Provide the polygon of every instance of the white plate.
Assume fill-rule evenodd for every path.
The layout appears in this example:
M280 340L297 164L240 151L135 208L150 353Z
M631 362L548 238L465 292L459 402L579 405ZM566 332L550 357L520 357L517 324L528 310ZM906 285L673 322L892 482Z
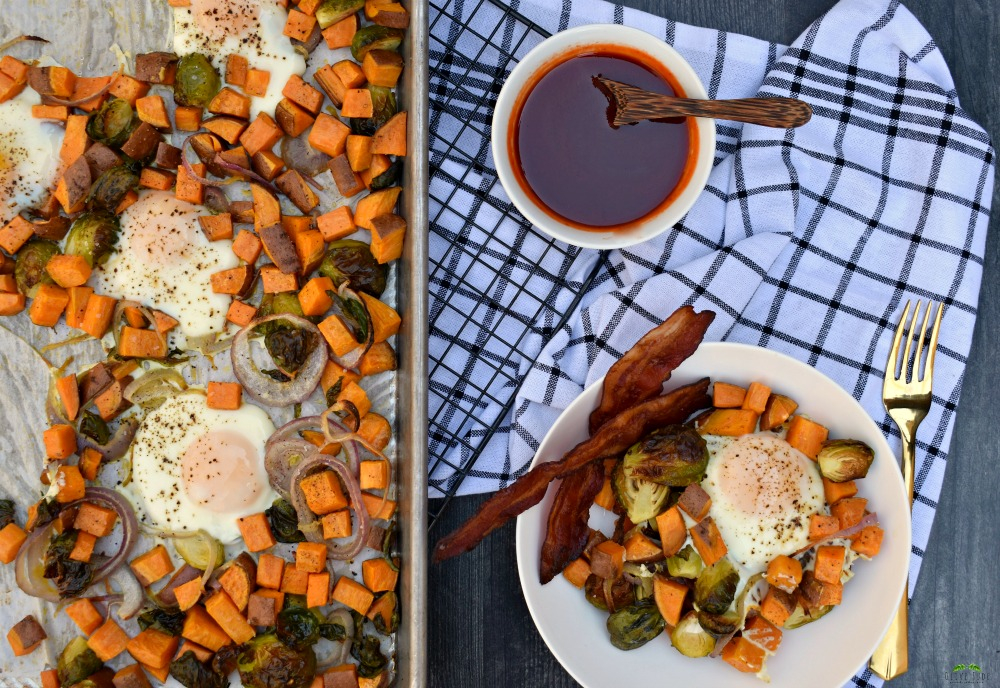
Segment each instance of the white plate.
M911 544L909 510L898 463L881 432L860 404L825 375L786 355L756 347L730 343L705 343L675 371L667 385L669 389L704 377L744 385L756 380L800 403L800 410L830 428L830 437L859 439L874 447L876 458L866 478L858 482L859 495L869 500L869 510L876 511L886 534L879 555L872 561L859 560L854 567L855 577L845 585L843 603L818 621L785 633L777 654L766 661L772 688L841 687L866 662L890 623L905 585ZM550 489L545 500L517 518L517 560L522 588L533 619L547 645L566 670L586 688L620 688L624 685L649 685L761 687L762 683L753 674L741 674L720 659L685 657L672 648L666 632L639 649L625 653L610 645L605 624L608 615L589 605L582 592L560 576L544 587L538 581L539 557L547 516L556 489ZM558 459L587 436L587 418L599 401L603 377L582 393L558 418L539 448L533 463Z

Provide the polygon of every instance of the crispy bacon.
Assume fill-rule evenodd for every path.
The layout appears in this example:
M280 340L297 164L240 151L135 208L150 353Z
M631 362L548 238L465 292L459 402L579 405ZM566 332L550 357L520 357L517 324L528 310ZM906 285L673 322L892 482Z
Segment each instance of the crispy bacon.
M541 501L551 481L567 475L592 462L619 454L654 429L684 421L694 412L708 407L712 401L708 395L709 379L704 378L696 382L676 389L624 411L605 424L590 438L577 445L559 461L543 462L483 503L478 513L454 532L440 541L435 547L434 560L439 562L472 549L494 530Z
M677 310L661 324L646 334L617 362L610 368L605 378L600 405L592 412L589 421L591 435L604 424L625 410L660 394L664 383L669 379L673 370L694 352L702 340L715 315L712 311L695 312L692 306L683 306Z
M562 479L549 513L546 536L542 546L539 575L542 584L548 583L570 563L581 556L590 532L588 526L590 507L604 483L604 466L595 460Z

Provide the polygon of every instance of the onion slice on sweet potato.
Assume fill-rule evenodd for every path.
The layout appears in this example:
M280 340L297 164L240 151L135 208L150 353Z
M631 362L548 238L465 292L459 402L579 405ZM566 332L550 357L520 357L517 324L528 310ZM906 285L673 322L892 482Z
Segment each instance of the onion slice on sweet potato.
M605 378L600 404L591 414L589 424L591 435L604 424L625 410L660 394L664 383L670 378L672 371L693 353L700 344L715 315L712 311L695 312L692 306L684 306L678 309L661 324L646 334L610 368Z
M654 429L686 420L693 412L709 407L712 401L708 395L709 379L704 378L696 382L676 389L628 409L616 416L600 428L596 434L576 446L560 460L541 463L510 485L495 494L482 505L479 512L457 530L440 541L435 547L434 560L439 562L472 549L494 530L541 501L551 481L569 474L593 461L616 455L626 449Z

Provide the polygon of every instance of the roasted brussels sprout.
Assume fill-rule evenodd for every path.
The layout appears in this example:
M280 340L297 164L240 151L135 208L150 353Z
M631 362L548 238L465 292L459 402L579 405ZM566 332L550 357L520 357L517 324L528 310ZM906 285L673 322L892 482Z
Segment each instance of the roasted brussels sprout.
M326 254L318 270L320 274L330 278L338 288L345 281L350 283L352 289L377 297L381 296L386 287L387 268L375 260L368 244L360 241L346 239L333 242L328 246Z
M630 520L634 523L640 523L653 519L668 508L668 501L671 495L671 490L669 486L661 485L644 479L629 477L628 472L623 462L619 462L614 469L612 476L612 487L618 504L625 509Z
M72 530L67 530L51 538L45 554L44 559L43 577L53 580L55 585L63 599L77 597L90 586L93 578L93 568L90 563L73 560L69 557L75 547L78 531Z
M85 638L77 637L70 641L60 654L57 660L57 673L61 686L71 686L82 681L102 668L104 664L89 647Z
M34 523L35 529L40 528L52 522L59 514L61 510L61 505L53 499L48 499L44 498L37 503L36 517Z
M136 115L128 101L123 99L111 98L89 117L86 128L86 132L91 139L113 148L118 148L125 143L138 123Z
M358 674L365 678L372 678L378 675L388 665L388 659L381 653L381 643L377 637L362 635L355 638L351 651L352 655L359 663Z
M361 63L370 50L377 49L392 51L397 51L405 34L404 30L377 25L370 25L361 28L356 31L352 40L351 51L353 57Z
M0 499L0 530L1 530L12 522L14 522L16 505L12 500L6 499Z
M375 191L390 187L397 183L400 177L402 169L402 163L398 158L391 163L389 168L378 176L373 178L370 185L370 190Z
M287 375L292 375L298 370L319 343L318 338L313 332L278 321L264 336L265 347L279 369Z
M671 633L671 644L683 655L694 658L708 656L714 649L717 640L703 629L695 612L689 612L676 626Z
M245 688L307 688L315 677L316 667L316 658L313 649L309 647L299 650L287 646L273 634L263 634L255 637L244 646L238 658L237 665L242 683Z
M265 294L262 299L258 312L258 317L262 318L270 315L287 313L288 314L303 317L301 306L297 296L293 293L287 293L269 294ZM266 334L273 328L267 327L273 323L265 323L259 327L259 334Z
M229 684L227 675L214 671L211 666L198 660L196 655L189 650L180 657L171 662L169 668L170 675L186 688L228 688Z
M271 529L276 540L282 543L297 543L305 541L305 536L298 528L298 518L294 508L288 501L278 498L265 511Z
M70 228L65 245L65 254L84 256L92 267L103 262L112 251L117 241L120 228L117 217L107 212L106 211L85 212L76 218Z
M51 241L36 238L29 241L19 250L15 257L15 281L19 292L33 299L39 284L52 284L53 280L48 274L45 269L50 259L59 253L59 246Z
M292 649L303 650L315 644L320 639L320 625L321 621L311 610L304 607L286 607L278 613L275 629L276 638Z
M728 609L734 600L739 582L739 574L729 559L723 558L701 572L696 581L694 591L694 601L698 608L711 614L724 614Z
M183 628L186 614L178 610L167 610L159 608L153 608L145 611L139 616L137 621L141 631L150 628L172 636L179 636Z
M782 628L789 629L795 629L812 622L820 618L830 612L834 607L830 605L819 605L813 606L807 609L800 604L796 606L785 622Z
M321 29L325 29L334 24L352 15L361 10L364 6L364 0L325 0L316 8L315 15Z
M702 610L698 612L698 621L704 630L714 637L718 638L735 633L740 622L740 618L736 611L732 610L723 614L713 614Z
M824 478L837 483L864 478L874 460L874 450L864 442L857 440L842 439L829 441L824 443L817 457L820 472Z
M200 530L192 535L174 539L174 545L177 552L186 563L195 568L203 571L207 569L210 562L214 560L216 566L222 563L225 559L225 551L222 543L204 531Z
M639 478L662 485L682 487L701 481L704 476L709 457L706 443L696 430L688 426L674 425L655 431L629 449L623 461L628 477Z
M704 567L702 558L691 545L687 545L675 555L666 559L666 564L669 575L675 577L693 579L698 578Z
M641 647L662 633L666 624L656 605L651 600L643 600L612 613L606 623L610 636L611 643L619 649L627 651Z
M110 430L106 422L98 415L88 410L82 412L79 428L79 433L91 439L99 445L103 445L107 444L111 436Z
M392 89L368 84L367 88L370 92L373 104L373 115L369 118L350 118L350 125L353 133L359 135L372 136L397 113L397 103ZM384 28L382 27L369 27L373 28Z
M319 630L320 637L330 641L341 642L346 639L346 629L342 624L330 622L332 623L320 623Z
M632 604L635 600L635 593L634 586L622 577L612 582L610 588L611 600L607 598L604 588L604 579L592 574L588 578L584 587L586 599L594 606L605 611L614 611Z
M178 62L174 86L174 98L177 104L185 106L206 107L219 92L221 84L219 75L206 56L199 53L194 53L180 57Z
M102 173L92 186L87 200L88 208L110 212L114 211L128 192L138 184L139 176L124 165L118 165Z

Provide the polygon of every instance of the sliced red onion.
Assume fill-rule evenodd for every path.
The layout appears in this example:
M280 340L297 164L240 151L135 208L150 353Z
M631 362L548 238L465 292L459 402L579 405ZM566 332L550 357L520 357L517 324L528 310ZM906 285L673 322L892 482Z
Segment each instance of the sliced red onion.
M255 400L271 406L289 406L303 401L309 397L320 381L328 359L328 348L323 337L316 326L306 319L290 314L277 314L256 319L240 330L234 337L230 352L232 359L234 373L246 392ZM274 320L284 320L301 329L305 329L315 336L317 343L298 371L295 378L286 382L279 382L263 374L257 367L252 357L250 337L256 327Z
M93 582L98 582L115 572L128 558L137 540L139 527L132 507L122 495L114 490L102 487L87 487L84 498L71 503L63 507L66 509L81 505L86 502L97 504L115 511L122 525L122 541L117 552L111 557L95 568Z
M15 579L18 586L25 594L52 602L59 602L61 598L59 592L51 580L43 577L44 559L54 527L55 520L44 527L34 530L22 545L15 560Z
M108 582L116 585L122 598L118 610L118 616L122 619L130 619L142 609L145 599L144 589L128 567L118 567L108 578Z
M215 180L199 175L194 169L187 157L187 147L190 140L198 134L193 134L184 139L180 148L180 160L183 167L189 176L194 180L203 185L210 187L220 187L229 185L238 180L232 177L225 179ZM212 157L213 164L217 161L217 157Z
M301 440L301 432L310 430L321 432L322 428L319 416L307 416L290 421L279 428L270 436L265 445L265 451L269 450L272 445L288 440Z
M267 449L265 455L265 466L271 486L286 500L290 500L292 482L291 477L296 467L308 456L319 449L304 439L290 439L277 442Z
M855 525L841 530L821 540L812 541L806 546L796 551L793 556L797 556L814 548L825 544L834 540L848 538L861 531L866 527L879 524L877 513L871 512L864 515L860 521Z
M76 107L100 97L109 91L119 76L123 75L123 69L119 68L111 77L108 83L101 89L83 98L72 100L65 100L49 95L44 96L44 101L48 104L52 103L70 107Z
M326 622L342 626L345 630L345 639L341 641L320 641L316 646L317 662L317 675L322 670L350 662L350 653L354 640L355 622L346 608L338 608L327 615ZM320 645L325 645L331 649L320 648Z
M363 549L370 524L370 518L364 505L360 486L357 479L347 465L334 457L322 453L314 448L314 451L297 465L291 475L291 502L298 515L300 528L309 540L315 542L324 542L321 534L317 529L309 527L317 520L307 505L300 483L310 470L318 466L324 466L332 469L346 486L357 526L353 539L346 545L328 544L328 558L338 560L348 560L354 558Z
M170 368L164 368L148 372L134 379L123 391L123 395L126 400L139 406L144 409L153 408L169 398L187 389L187 384L183 377L177 371Z
M124 456L131 444L140 422L132 415L121 420L117 429L107 444L102 445L83 434L78 434L78 441L81 446L92 448L99 452L105 462L114 461Z
M214 164L230 173L254 182L259 184L276 196L279 192L269 181L252 170L244 168L221 157L220 153L216 153L212 160ZM211 185L218 186L227 185L237 180L235 176L223 181L211 183Z

